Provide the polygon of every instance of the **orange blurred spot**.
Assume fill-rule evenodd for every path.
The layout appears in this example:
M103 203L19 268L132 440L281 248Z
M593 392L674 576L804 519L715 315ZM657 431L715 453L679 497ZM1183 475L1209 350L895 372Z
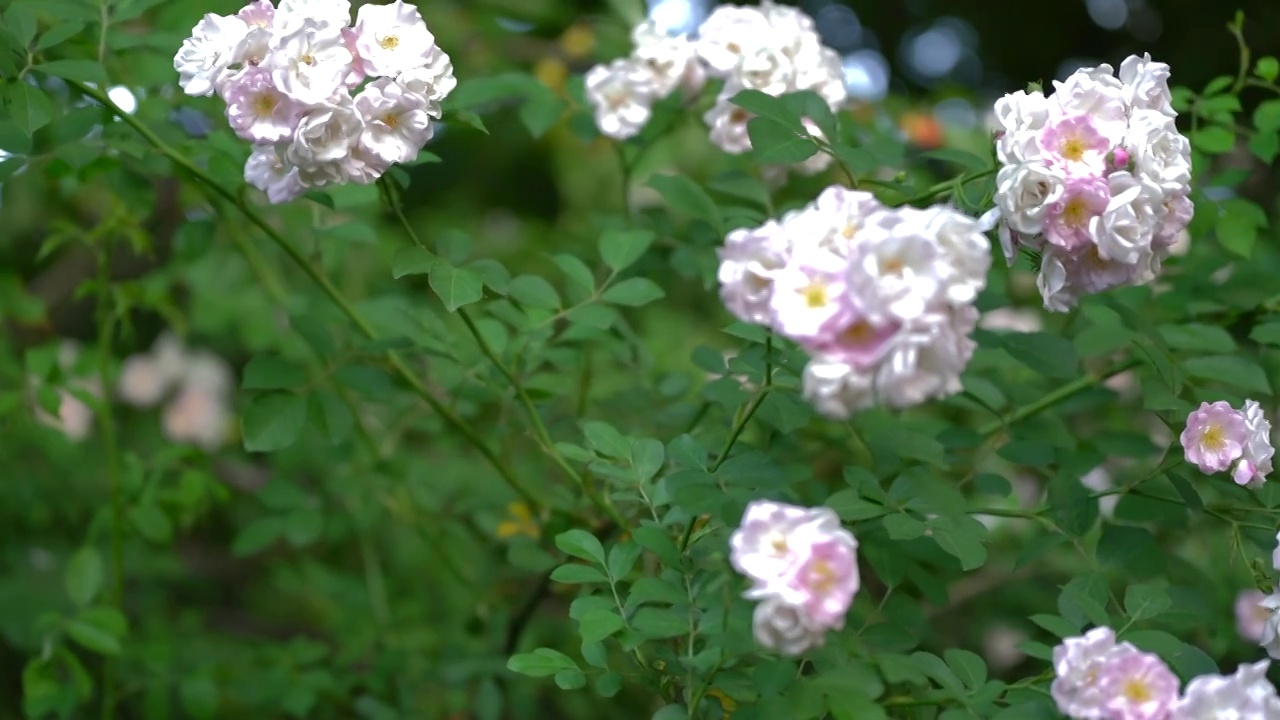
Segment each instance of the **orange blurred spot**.
M899 122L899 126L910 142L924 149L935 149L943 146L943 129L941 123L931 115L920 113L910 112L904 114Z

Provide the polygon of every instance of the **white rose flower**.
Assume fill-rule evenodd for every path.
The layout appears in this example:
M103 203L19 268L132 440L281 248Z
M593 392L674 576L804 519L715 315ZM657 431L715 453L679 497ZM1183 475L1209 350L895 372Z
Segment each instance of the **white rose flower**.
M343 40L340 28L327 25L310 18L304 18L290 33L277 32L272 39L269 52L262 65L270 71L276 87L287 96L309 105L317 105L326 101L342 88L353 59Z
M1149 182L1122 170L1108 176L1111 198L1102 214L1090 219L1090 231L1097 245L1097 253L1102 259L1130 265L1137 263L1144 252L1149 252L1151 243L1159 224L1160 212L1163 208L1160 189Z
M842 58L835 50L821 45L815 36L813 45L806 44L793 60L795 69L794 90L811 90L823 98L833 110L844 105L848 99L848 91L845 79Z
M775 96L785 94L795 87L796 75L796 68L791 59L779 48L771 46L762 46L744 54L734 76L741 89L751 89Z
M1088 116L1099 133L1114 145L1123 139L1127 128L1128 106L1125 100L1123 83L1113 76L1111 66L1105 64L1095 68L1085 68L1074 73L1065 81L1053 81L1055 90L1050 101L1050 112L1057 117L1080 115Z
M1261 602L1260 606L1267 609L1271 613L1265 623L1261 640L1259 645L1266 650L1271 658L1280 659L1280 592L1274 592Z
M299 168L303 182L315 186L340 183L346 175L341 167L358 143L363 133L364 121L349 95L336 95L333 102L320 103L302 118L292 142L285 151L285 160Z
M946 259L938 268L942 295L952 305L971 304L986 285L987 274L991 265L991 246L976 220L946 205L936 205L927 209L915 211L928 236L932 236Z
M1041 233L1044 229L1046 217L1050 207L1061 199L1065 186L1065 178L1062 171L1040 162L1032 161L1000 167L997 176L996 203L1006 224L1019 233L1033 235Z
M1066 312L1076 305L1079 298L1078 291L1069 280L1065 264L1055 251L1047 248L1042 256L1041 268L1037 278L1037 286L1041 294L1045 309L1055 312Z
M429 54L423 66L404 71L397 78L397 82L410 91L426 97L433 104L429 111L433 118L440 118L440 110L437 106L458 86L450 56L441 50L437 44Z
M886 210L870 216L850 251L849 285L855 306L866 319L874 324L881 324L891 319L914 320L926 312L938 296L942 288L941 273L945 259L921 217L904 208L898 211Z
M909 325L909 330L900 336L878 370L875 389L880 403L890 408L906 408L949 396L963 390L960 377L977 346L969 337L978 322L979 312L972 306L964 305L947 312L932 313Z
M728 310L742 321L764 325L770 324L774 275L787 264L791 251L787 233L777 221L770 220L758 228L743 228L730 232L718 252L720 260L718 275L721 296Z
M1001 135L997 141L997 153L1001 162L1007 164L1014 164L1039 158L1042 153L1036 138L1047 122L1049 114L1049 103L1044 94L1038 91L1030 93L1021 90L1001 97L994 105L995 122Z
M655 21L650 20L636 27L632 34L635 49L632 56L637 63L649 67L653 94L658 97L665 97L679 89L687 95L693 95L701 91L706 79L705 71L697 56L696 49L692 41L685 35L671 36L661 30Z
M185 93L194 96L212 96L232 73L229 67L235 60L249 32L249 26L242 20L233 16L224 16L208 13L194 26L191 36L184 41L174 59L174 68L179 74L179 83Z
M364 71L369 76L396 76L403 72L425 65L429 54L435 45L435 39L417 8L400 0L386 5L366 4L359 8L354 26L356 51Z
M269 201L273 204L280 204L300 197L306 190L298 168L285 160L279 152L276 145L266 144L255 144L245 165L244 179L250 185L266 193Z
M725 152L732 154L740 154L748 152L751 148L747 125L754 115L728 100L742 88L727 84L714 106L704 114L703 120L709 128L711 142Z
M273 28L276 33L291 33L308 20L329 28L331 32L336 32L350 24L351 12L351 0L280 0L273 19Z
M586 99L595 109L596 124L603 135L618 140L625 140L638 134L651 117L653 97L652 92L652 75L647 68L628 58L619 58L606 65L598 65L590 69L584 78Z
M757 604L753 614L753 635L760 646L788 656L796 656L822 645L825 639L825 629L812 627L802 607L790 605L777 598L769 598Z
M408 162L414 159L435 132L427 98L409 91L390 78L382 77L368 84L353 100L364 122L364 130L359 142L366 151L389 164Z
M1118 75L1120 80L1125 84L1125 98L1133 110L1148 110L1157 112L1170 117L1175 117L1168 81L1171 74L1169 65L1152 61L1149 53L1144 53L1143 57L1131 56L1122 62Z
M730 5L719 5L707 18L700 27L697 33L696 51L706 65L708 74L714 77L726 78L734 71L745 54L770 44L775 32L766 16L759 8Z
M1142 109L1134 111L1130 121L1129 130L1124 144L1129 149L1134 161L1134 172L1147 178L1158 185L1166 193L1176 195L1189 195L1191 175L1191 148L1189 140L1178 131L1173 117L1163 114L1156 110Z
M190 443L210 452L222 446L229 437L230 424L233 415L224 396L210 389L196 385L186 385L165 409L162 416L162 428L165 435L170 441L178 443Z

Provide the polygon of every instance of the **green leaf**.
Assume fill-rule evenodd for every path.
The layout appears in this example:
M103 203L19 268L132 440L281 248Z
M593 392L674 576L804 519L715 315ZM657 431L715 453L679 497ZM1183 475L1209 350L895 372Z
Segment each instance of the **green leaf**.
M1134 621L1149 619L1157 616L1172 607L1172 601L1167 592L1163 587L1148 584L1132 585L1127 588L1124 600L1125 613Z
M555 568L550 576L553 581L565 584L609 583L609 578L600 570L590 566L577 563L568 563Z
M1049 505L1054 518L1063 532L1071 536L1080 537L1089 531L1097 521L1099 513L1097 500L1091 497L1090 491L1080 482L1078 474L1066 469L1058 473L1050 482L1048 490Z
M206 675L185 676L180 683L179 694L183 708L197 720L210 720L216 716L220 699L218 687L212 678Z
M589 293L594 292L595 288L595 280L594 273L582 260L575 256L567 253L556 254L552 259L571 283Z
M105 580L104 564L101 555L95 547L84 546L71 556L64 575L64 586L71 601L79 607L88 606L102 590Z
M103 655L116 656L121 653L122 647L119 639L81 620L70 620L65 622L63 629L71 639L87 649Z
M274 452L288 447L296 442L307 420L307 401L306 396L291 393L271 392L255 396L243 413L243 445L248 452Z
M609 698L615 697L622 687L623 679L619 673L615 672L605 672L596 679L594 686L595 692L602 697Z
M945 516L940 516L929 521L928 525L933 539L943 550L959 559L963 570L968 571L980 567L985 563L987 556L986 549L982 542L986 534L985 526L967 515L953 519Z
M1253 326L1250 335L1250 339L1257 343L1280 346L1280 322L1271 322Z
M38 27L38 23L34 8L27 4L19 4L11 6L3 15L4 25L15 37L22 48L27 47L35 36Z
M478 302L483 298L483 279L471 269L458 268L443 262L436 262L430 270L429 283L432 289L441 300L449 312L454 312L460 307Z
M730 98L730 102L761 118L770 119L797 132L802 130L802 125L799 113L792 108L780 97L767 94L758 90L742 90Z
M658 640L687 635L690 628L688 615L684 612L672 609L649 606L644 606L637 611L631 623L631 627L634 631L648 639Z
M605 302L632 307L642 306L665 297L665 292L652 281L642 277L633 277L624 280L610 287L603 293L602 298Z
M611 270L618 272L632 265L641 258L656 239L655 233L645 230L607 230L601 234L598 243L598 249L602 260Z
M53 116L52 104L47 95L39 89L25 82L19 81L9 84L10 115L20 130L28 136L48 124Z
M1245 259L1250 258L1259 233L1259 229L1267 227L1268 223L1265 211L1256 204L1240 198L1230 198L1221 202L1220 212L1215 221L1215 233L1220 243L1228 250Z
M806 135L769 118L757 117L749 121L747 127L749 137L751 141L753 154L761 164L774 164L787 165L799 163L809 159L819 151L818 145Z
M683 704L670 704L661 708L653 714L650 720L684 720L687 718L688 710Z
M658 191L672 208L691 217L705 220L710 224L717 235L722 235L724 230L722 213L712 198L699 186L685 175L656 175L650 178L648 185Z
M241 389L252 390L280 390L294 388L306 383L307 375L304 369L293 363L274 355L255 355L244 368Z
M1253 71L1258 77L1269 82L1275 81L1280 74L1280 62L1275 57L1265 56L1257 59Z
M575 528L558 534L555 539L556 547L567 554L582 559L596 562L603 568L607 562L604 549L599 539L586 530Z
M626 624L623 618L614 610L590 610L579 619L580 634L584 642L597 642L613 635L623 628Z
M1209 126L1198 129L1191 134L1191 142L1194 149L1209 154L1222 154L1231 151L1235 144L1235 134L1234 130L1219 126Z
M285 531L285 524L280 516L266 516L257 518L240 528L232 543L231 550L233 556L240 557L246 557L257 553L271 546L281 538Z
M54 60L35 66L36 70L62 79L95 84L103 88L109 84L104 68L98 63L87 60Z
M971 690L976 690L986 683L987 677L987 668L983 659L974 653L966 650L955 648L950 648L944 651L944 659L955 675Z
M1074 637L1080 635L1080 627L1064 618L1055 615L1037 614L1029 618L1032 622L1060 638Z
M927 528L925 523L905 513L899 513L885 516L882 522L889 537L894 540L909 540L921 537L925 534Z
M355 425L355 418L349 406L336 395L328 390L322 390L311 394L312 402L313 416L318 422L332 444L338 445L344 442L350 437Z
M561 299L552 285L543 278L532 275L522 275L513 279L508 286L508 293L511 298L528 307L554 309L561 307Z
M1064 337L1044 332L1020 333L993 333L976 331L975 336L998 338L992 344L1003 348L1009 355L1037 373L1049 378L1070 378L1076 375L1079 361L1074 346L1070 340Z
M443 114L442 121L448 125L457 125L466 126L488 135L489 131L480 117L473 112L466 110L446 110Z
M1253 115L1253 124L1260 133L1274 133L1280 129L1280 99L1262 101L1255 109Z
M563 670L556 673L554 677L554 681L559 688L563 690L573 690L580 689L586 686L587 682L586 676L580 669L573 669L571 670Z
M1195 323L1189 323L1182 325L1162 325L1157 329L1161 336L1170 347L1182 350L1221 353L1230 353L1236 349L1236 344L1230 334L1222 327Z
M662 467L665 461L665 448L661 442L653 439L630 440L630 451L629 456L638 482L645 482L653 478Z
M584 435L592 449L605 456L618 459L629 459L631 455L631 446L629 441L610 424L599 421L585 421L582 425Z
M923 157L935 159L954 164L970 170L982 170L988 168L991 164L989 160L971 152L953 148L942 148L922 153Z
M608 555L607 568L609 574L616 582L625 579L632 571L642 551L640 546L631 542L621 542L611 548Z
M577 670L579 666L570 658L561 652L548 648L543 647L528 653L514 655L507 661L507 667L510 671L531 677L543 677L550 676L565 670Z
M1239 356L1229 355L1219 355L1195 358L1184 361L1183 368L1191 377L1220 382L1248 391L1268 395L1272 395L1272 390L1264 370L1256 363Z
M392 275L394 280L410 275L429 274L438 261L436 256L423 248L414 246L400 248L395 254L392 263Z
M61 44L78 34L85 28L85 24L78 22L69 22L56 25L41 36L35 46L37 52L43 51Z
M127 514L130 521L141 536L149 542L157 544L166 544L173 539L173 525L167 514L154 502L143 502L130 508Z
M1075 576L1063 587L1058 599L1058 610L1062 616L1078 626L1083 626L1087 621L1100 626L1107 626L1111 622L1105 607L1109 594L1109 587L1106 577L1096 571Z

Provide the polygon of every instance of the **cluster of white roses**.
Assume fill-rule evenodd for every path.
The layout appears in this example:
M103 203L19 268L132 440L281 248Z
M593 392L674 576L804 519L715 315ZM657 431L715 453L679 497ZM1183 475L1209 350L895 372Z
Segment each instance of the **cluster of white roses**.
M699 93L708 77L724 81L714 106L704 116L713 143L727 152L741 155L752 148L746 125L753 115L729 101L742 90L752 89L774 96L806 90L814 91L834 110L846 103L847 93L841 60L837 52L823 45L811 17L798 9L766 0L758 6L719 5L696 31L696 37L667 35L651 20L637 27L633 34L635 48L631 56L592 68L585 77L587 96L595 111L597 124L603 134L620 141L638 134L650 118L652 104L679 89L690 95ZM795 168L810 175L826 169L832 158L821 152ZM806 120L805 127L817 137L822 135L816 125Z
M1193 678L1180 693L1178 678L1157 655L1141 651L1129 642L1117 642L1114 630L1100 626L1079 637L1067 638L1053 652L1055 676L1050 690L1060 712L1075 720L1201 720L1209 718L1247 720L1272 720L1280 717L1280 697L1266 677L1269 661L1240 665L1233 675L1210 674Z
M764 325L804 346L813 357L804 372L803 393L823 415L840 418L876 404L903 408L960 391L960 376L976 347L970 336L980 315L972 303L985 286L991 251L983 223L942 204L925 209L884 207L872 194L835 185L826 189L813 203L759 227L731 231L719 251L721 296L730 312L743 321Z
M998 173L996 201L1002 213L1001 242L1011 265L1020 246L1043 254L1038 283L1046 309L1065 312L1082 296L1119 286L1145 284L1157 276L1170 248L1192 217L1190 143L1177 129L1168 86L1169 66L1145 56L1125 59L1116 78L1110 65L1081 69L1064 81L1055 81L1053 94L1018 91L999 100L995 107L998 124L997 154L1003 166Z
M438 47L416 7L400 0L388 5L361 5L352 27L350 0L281 0L278 8L269 0L253 0L235 16L205 15L176 54L174 65L185 93L197 96L219 95L225 100L227 120L238 136L254 144L245 168L245 180L265 192L272 203L286 202L313 188L344 183L372 183L394 164L412 161L432 136L441 113L440 102L457 86L450 58Z
M856 553L858 544L852 533L842 527L835 512L826 507L808 508L767 501L755 501L747 507L739 527L731 536L731 562L734 568L753 581L743 597L758 602L753 615L754 636L761 646L788 655L798 655L823 644L826 632L844 627L845 616L861 584Z
M234 417L231 400L234 383L232 370L223 359L208 351L187 349L176 337L166 333L158 338L150 352L132 355L124 361L116 393L127 404L144 409L151 408L169 399L161 418L163 434L172 442L193 444L207 451L216 450L228 440Z

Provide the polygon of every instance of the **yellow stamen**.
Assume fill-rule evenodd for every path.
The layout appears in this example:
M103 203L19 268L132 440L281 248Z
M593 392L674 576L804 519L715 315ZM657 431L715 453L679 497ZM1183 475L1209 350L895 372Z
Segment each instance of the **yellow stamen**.
M1135 703L1144 703L1149 701L1153 698L1153 694L1148 685L1139 679L1130 679L1125 685L1123 691L1124 696Z
M1212 451L1218 451L1222 450L1226 443L1225 432L1221 425L1214 423L1210 423L1204 428L1201 438L1201 442L1205 449Z
M1083 199L1078 197L1074 197L1067 202L1063 210L1063 219L1066 225L1073 228L1079 228L1086 224L1089 218L1088 209Z
M807 307L811 309L817 309L825 306L828 302L827 290L825 286L815 281L811 283L800 291L804 298Z
M393 50L397 48L399 43L398 35L389 35L378 40L378 44L385 50Z
M1081 161L1086 150L1086 146L1082 139L1076 135L1072 135L1063 141L1059 148L1059 152L1062 157L1068 161L1077 162Z

